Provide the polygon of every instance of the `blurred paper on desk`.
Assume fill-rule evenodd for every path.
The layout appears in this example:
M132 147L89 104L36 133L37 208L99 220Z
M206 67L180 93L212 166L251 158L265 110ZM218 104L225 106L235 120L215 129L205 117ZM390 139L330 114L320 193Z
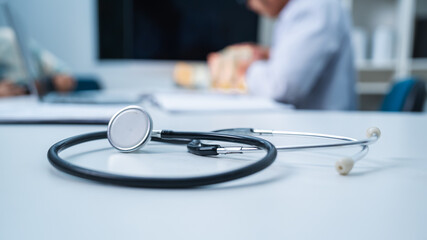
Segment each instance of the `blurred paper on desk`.
M110 118L119 110L124 106L121 105L117 105L111 106L107 105L57 104L44 103L33 101L34 102L26 101L16 101L14 102L5 100L0 103L0 123L17 124L57 124L107 124Z
M171 112L209 112L234 111L232 112L241 111L267 111L289 109L294 108L290 105L279 103L267 98L264 98L247 95L236 94L230 95L231 94L211 93L157 93L159 94L154 94L152 99L155 104L162 109Z

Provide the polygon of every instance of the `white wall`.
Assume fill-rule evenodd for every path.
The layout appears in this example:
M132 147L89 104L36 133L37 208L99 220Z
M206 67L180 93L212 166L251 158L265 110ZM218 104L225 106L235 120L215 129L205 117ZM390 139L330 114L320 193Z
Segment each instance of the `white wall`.
M96 26L96 13L95 0L9 0L12 10L17 16L24 27L25 32L37 41L41 45L52 52L63 60L70 66L72 70L78 73L88 72L92 70L96 64Z

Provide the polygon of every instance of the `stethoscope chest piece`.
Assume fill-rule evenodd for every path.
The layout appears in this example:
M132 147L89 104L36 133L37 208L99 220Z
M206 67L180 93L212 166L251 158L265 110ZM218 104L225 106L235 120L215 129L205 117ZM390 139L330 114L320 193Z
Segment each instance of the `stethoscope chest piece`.
M113 116L109 122L107 131L108 139L111 145L115 148L122 152L131 152L136 150L140 148L146 144L150 139L151 134L153 126L151 117L148 113L141 108L137 106L128 106L118 112Z

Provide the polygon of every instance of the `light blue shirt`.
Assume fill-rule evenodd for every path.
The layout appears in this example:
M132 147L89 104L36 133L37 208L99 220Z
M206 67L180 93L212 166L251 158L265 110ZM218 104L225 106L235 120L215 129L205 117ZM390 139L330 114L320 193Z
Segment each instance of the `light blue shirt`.
M254 62L249 68L246 77L250 92L254 94L269 97L281 102L292 104L298 109L352 110L356 108L357 98L355 88L355 80L356 76L351 41L351 28L348 14L337 0L291 0L280 13L275 27L272 46L270 50L270 60Z

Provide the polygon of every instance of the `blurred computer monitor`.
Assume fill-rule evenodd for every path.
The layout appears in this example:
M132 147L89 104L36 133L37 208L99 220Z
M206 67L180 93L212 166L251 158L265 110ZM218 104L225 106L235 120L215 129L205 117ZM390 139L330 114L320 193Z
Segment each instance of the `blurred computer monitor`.
M174 0L152 1L122 0L114 0L108 1L98 0L98 31L99 59L137 59L160 60L205 60L208 53L219 50L231 44L243 42L257 42L259 25L258 16L249 10L246 5L234 0Z

